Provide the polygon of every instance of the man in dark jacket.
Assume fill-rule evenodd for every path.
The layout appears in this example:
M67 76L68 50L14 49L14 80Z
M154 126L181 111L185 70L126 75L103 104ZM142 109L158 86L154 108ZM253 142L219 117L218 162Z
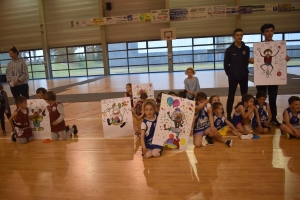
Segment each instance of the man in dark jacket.
M242 42L243 34L243 29L236 29L233 33L233 37L234 41L232 45L226 49L224 57L224 69L228 78L229 88L227 104L226 108L227 112L227 118L231 121L231 116L234 100L234 98L238 83L240 86L240 91L242 96L248 93L248 66L250 54L250 48Z

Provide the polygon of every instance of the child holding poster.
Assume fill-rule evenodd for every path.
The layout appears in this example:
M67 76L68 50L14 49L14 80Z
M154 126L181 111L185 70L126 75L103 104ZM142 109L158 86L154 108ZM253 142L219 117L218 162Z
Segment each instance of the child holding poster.
M127 83L126 86L125 98L126 97L130 97L131 103L131 107L135 106L133 104L133 97L132 88L132 84L131 83Z
M162 146L152 144L152 140L154 136L155 127L157 122L156 107L155 103L156 102L151 99L144 101L143 109L144 111L144 116L145 116L141 125L141 141L143 157L145 158L158 157L161 155L162 150Z
M289 107L288 108L284 110L283 117L283 122L280 127L280 130L286 133L286 138L289 139L295 137L299 139L300 137L300 98L296 96L292 96L288 99L289 105Z

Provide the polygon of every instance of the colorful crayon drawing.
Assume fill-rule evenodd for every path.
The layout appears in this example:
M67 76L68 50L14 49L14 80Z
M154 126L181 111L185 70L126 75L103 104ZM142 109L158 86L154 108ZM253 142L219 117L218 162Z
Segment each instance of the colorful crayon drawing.
M272 41L270 42L266 42L254 43L254 81L255 85L285 85L287 82L287 72L286 51L286 41Z
M104 137L107 138L125 136L129 136L134 134L131 107L130 99L129 97L126 97L122 98L101 100L102 116L103 127L104 133Z
M27 102L29 111L29 115L32 115L38 113L39 115L30 120L30 125L32 128L34 139L46 139L51 138L51 130L50 123L49 114L46 108L47 108L47 104L48 105L45 100L41 99L28 99Z
M156 144L170 148L179 149L185 149L189 138L193 120L194 116L195 106L195 102L190 100L179 98L181 97L174 97L169 95L163 94L162 96L161 105L157 121L157 123L153 140L152 144Z

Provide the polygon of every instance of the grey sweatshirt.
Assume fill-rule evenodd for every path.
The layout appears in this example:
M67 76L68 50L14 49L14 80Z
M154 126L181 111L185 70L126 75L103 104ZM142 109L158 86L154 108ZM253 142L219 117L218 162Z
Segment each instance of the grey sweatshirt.
M200 86L199 81L197 77L193 77L192 79L186 78L184 81L185 89L188 90L192 91L193 92L199 92L200 90ZM194 97L193 96L193 94L187 93L187 96L190 98Z
M7 81L11 81L16 82L14 81L19 80L18 86L19 85L20 85L28 83L29 76L28 75L28 69L26 65L25 60L21 59L19 59L16 61L13 60L9 62L6 71L6 75Z

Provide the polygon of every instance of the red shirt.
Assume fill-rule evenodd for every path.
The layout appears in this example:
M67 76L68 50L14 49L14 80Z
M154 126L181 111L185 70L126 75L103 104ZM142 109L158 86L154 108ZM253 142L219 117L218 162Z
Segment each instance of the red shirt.
M56 102L51 105L49 105L48 104L47 109L49 113L51 129L51 132L57 132L65 130L66 124L65 126L65 122L64 120L59 123L56 125L52 125L53 122L57 120L60 116L60 114L57 109L57 107L59 104L63 105L59 102Z
M30 127L29 118L29 110L30 109L26 108L26 114L21 111L21 110L18 109L14 112L17 112L17 115L13 122L15 127L16 133L16 137L19 138L27 138L32 137L32 128Z

